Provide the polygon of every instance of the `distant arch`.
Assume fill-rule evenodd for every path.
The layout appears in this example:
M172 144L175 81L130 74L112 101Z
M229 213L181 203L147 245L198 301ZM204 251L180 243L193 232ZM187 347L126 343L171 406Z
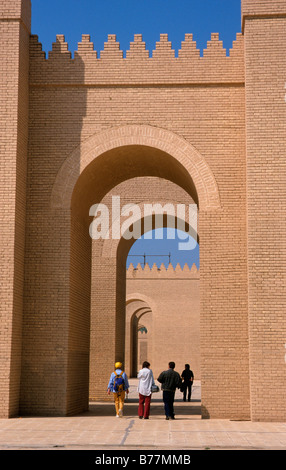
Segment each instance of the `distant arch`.
M144 315L153 313L150 303L147 302L148 298L143 295L134 293L127 297L126 306L126 331L125 354L125 366L128 373L130 377L137 377L138 364L139 354L139 345L138 332L139 322Z
M142 305L147 306L154 312L155 310L156 312L156 305L153 299L152 299L145 295L141 293L135 292L131 293L133 294L127 294L126 297L126 305L128 305L133 302L140 301L138 302L142 302Z

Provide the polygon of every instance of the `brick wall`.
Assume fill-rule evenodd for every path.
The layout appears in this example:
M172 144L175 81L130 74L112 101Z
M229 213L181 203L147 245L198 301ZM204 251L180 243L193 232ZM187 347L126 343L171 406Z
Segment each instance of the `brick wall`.
M245 18L245 36L247 128L247 172L248 246L249 314L252 420L286 420L286 405L283 389L286 383L285 346L286 329L285 320L285 308L286 292L285 288L286 266L285 210L286 204L285 181L285 162L286 140L285 134L286 118L285 88L286 76L286 60L285 56L286 46L285 32L286 24L286 1L263 1L259 7L257 2L250 2L254 15L252 19ZM263 18L255 15L266 14Z
M73 60L62 35L58 37L47 59L34 35L30 39L30 117L28 231L26 258L26 293L25 304L23 390L43 376L30 371L45 369L46 359L56 348L62 352L53 371L54 403L65 403L64 390L57 376L78 390L65 356L77 358L68 352L77 333L71 331L69 317L79 301L87 315L88 299L69 282L73 278L85 279L84 270L73 271L88 254L85 242L77 244L78 250L69 251L77 232L67 222L71 208L74 217L88 228L90 221L88 215L91 205L102 200L107 193L126 179L150 176L164 178L183 188L200 206L201 255L203 262L201 281L205 289L202 295L202 373L208 386L204 387L204 402L209 414L215 416L243 416L248 414L247 383L237 385L233 362L248 377L246 274L245 191L244 66L243 37L239 33L228 58L217 34L213 34L203 57L199 55L191 35L186 35L179 57L175 58L167 36L162 35L153 58L147 56L141 36L136 36L124 60L115 36L110 36L99 59L87 35L83 37ZM100 287L102 296L94 289L92 280L91 301L95 298L96 313L91 315L91 352L96 342L100 346L101 357L90 361L90 376L101 388L103 394L106 387L106 377L118 356L124 357L123 333L115 336L116 327L123 324L125 304L123 276L125 253L117 258L117 263L102 259L92 269L92 278ZM46 333L30 323L36 314L39 322L48 325L50 341L39 340L37 361L30 345L32 336L42 337ZM47 413L48 383L44 382L38 403ZM137 188L130 188L129 199L136 202L140 194ZM71 404L57 406L59 414L75 407ZM80 351L85 351L88 345L83 342L84 334L78 337ZM39 221L43 213L45 232L35 228ZM218 377L223 385L219 394L212 376ZM228 399L232 393L242 398L233 403ZM60 318L61 330L55 332L56 318ZM57 286L54 273L64 280ZM28 410L27 400L22 400L22 408ZM83 396L86 379L81 378ZM109 293L109 301L105 303L105 293ZM122 274L115 276L119 266ZM38 357L43 357L41 366Z
M201 380L200 363L200 306L199 283L199 272L195 265L190 269L187 265L182 269L179 265L175 267L169 265L167 269L163 264L158 268L155 264L151 267L147 264L143 269L141 265L131 265L127 271L127 284L126 288L127 298L127 307L130 312L126 319L126 330L132 328L134 317L139 318L139 325L147 326L147 334L133 331L133 337L126 339L126 348L130 355L125 357L126 370L129 375L134 375L142 366L142 362L146 360L150 362L155 378L159 376L160 372L168 367L169 361L174 361L180 374L184 369L186 363L190 363L192 369L197 380ZM134 335L138 336L139 343L138 348L137 368L132 370L131 364L136 353L136 343ZM134 349L130 348L133 339ZM145 346L143 350L140 341Z
M1 150L0 193L1 230L0 247L1 259L0 308L1 314L0 343L1 393L0 416L5 417L14 415L18 413L21 368L22 322L24 265L25 225L26 173L28 138L28 82L29 50L30 2L23 4L19 0L12 2L4 0L0 6L0 30L2 45L0 53L1 70L0 93L1 110L0 123L0 146Z
M246 16L256 17L259 16L274 16L285 15L285 9L286 5L285 0L242 0L242 18Z
M285 152L285 76L285 19L284 2L243 1L243 35L239 33L228 58L217 33L213 33L202 58L190 33L186 35L177 58L166 34L162 35L152 55L146 49L142 36L136 35L125 58L114 35L109 35L103 51L96 53L88 35L84 34L73 59L63 36L59 34L47 58L36 36L31 36L29 46L29 96L27 95L28 75L27 56L29 31L30 1L1 2L1 33L5 46L1 50L1 98L3 105L1 142L5 163L1 168L1 268L5 281L1 286L1 305L5 310L1 330L2 377L1 416L11 416L19 410L24 414L66 415L82 411L87 408L88 384L97 383L105 394L106 380L115 359L124 358L126 283L125 261L131 244L125 240L93 245L88 233L90 205L103 201L121 184L128 188L127 201L142 202L147 192L152 202L157 202L158 189L172 201L177 201L177 187L186 201L191 200L199 205L200 275L200 327L202 405L203 417L269 419L285 418L283 397L285 378L284 348L285 338L283 314L285 274L283 156ZM266 367L271 382L266 402L261 378ZM272 202L267 231L264 218L266 201ZM24 227L25 231L25 260L24 301L22 305ZM133 185L134 178L143 178L144 186ZM269 275L269 262L274 274L265 280L266 264ZM27 186L25 182L27 141L28 146ZM29 126L27 130L27 106L29 98ZM20 360L21 364L21 394L19 400ZM150 178L160 179L159 186Z

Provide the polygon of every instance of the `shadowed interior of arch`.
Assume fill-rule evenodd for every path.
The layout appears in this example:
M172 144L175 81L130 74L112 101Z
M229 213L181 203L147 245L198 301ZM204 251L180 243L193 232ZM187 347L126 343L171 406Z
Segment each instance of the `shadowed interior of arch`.
M109 191L123 181L138 177L156 176L173 182L185 190L199 207L199 202L197 192L193 182L187 170L175 158L163 151L158 149L141 145L128 145L130 146L120 147L107 151L87 166L78 179L73 191L71 205L72 210L76 210L83 217L88 218L90 207L94 204L98 204Z
M144 319L152 314L152 310L146 301L138 299L137 300L135 295L133 299L129 299L126 303L126 333L125 356L125 369L130 369L129 376L132 377L137 377L138 365L141 360L140 354L139 335L145 338L148 333L148 328L145 326Z
M78 179L73 192L71 205L70 282L70 328L69 375L72 382L76 383L75 377L83 375L82 371L86 370L86 384L79 383L78 388L87 392L86 398L104 399L108 372L114 365L115 360L124 360L125 327L122 326L125 321L126 283L126 259L129 251L135 240L127 240L122 237L118 242L115 259L101 257L102 240L92 241L88 230L91 220L89 212L91 206L102 201L106 195L122 182L131 180L136 177L155 177L172 182L187 193L191 202L198 202L197 193L189 174L181 164L171 156L160 150L144 146L128 146L123 148L113 149L100 156L96 160L86 167ZM107 332L101 320L106 316L110 329L114 329L114 336L106 347L102 338ZM192 229L185 220L186 231L192 233ZM163 215L163 226L167 226L167 215ZM142 224L142 234L144 230L144 218L137 223ZM134 195L134 203L139 201L135 190ZM168 194L170 201L172 201L172 194ZM152 217L152 227L156 220ZM99 248L94 250L95 242ZM192 236L197 237L195 232Z
M164 334L164 318L161 324L157 321L156 336L153 330L153 317L159 314L155 306L153 311L152 304L136 293L132 294L132 288L130 293L128 289L128 295L126 303L126 331L125 360L126 368L131 377L137 377L137 372L141 367L144 360L150 361L152 366L158 369L157 364L154 364L154 346L157 342L162 344L162 339L158 335ZM127 240L122 237L118 247L117 255L118 259L117 265L119 269L117 274L118 282L122 283L123 270L119 271L122 259L126 261L130 252L131 248L137 244L139 240ZM160 352L161 356L165 358L166 366L167 367L169 349L167 343L177 344L177 348L186 350L185 362L189 363L191 354L187 347L180 345L180 339L175 336L166 339L166 348L164 348L164 340ZM167 262L164 263L162 257L159 256L157 263L147 263L148 270L146 276L148 283L148 272L156 270L160 271L161 263L165 265L168 270ZM136 264L129 260L132 264L129 270L131 278L136 279L138 266L141 267L140 272L143 273L145 268L141 257L141 263ZM195 409L191 412L199 416L201 413L200 404L200 392L196 391ZM193 236L197 239L197 233L186 223L186 236ZM193 307L191 303L184 305L186 318ZM180 323L181 311L177 319L175 310L173 320L177 327ZM145 240L146 245L146 251L152 251L150 244L156 240ZM162 220L162 227L168 227L168 219L166 213ZM174 302L178 295L178 291L174 290L169 293ZM144 217L139 222L142 232L144 236ZM192 265L192 256L185 257L185 261ZM179 392L175 395L179 401L183 398ZM153 227L155 227L155 217L153 214L152 219ZM159 290L155 295L159 296L164 294ZM198 381L195 388L200 389L200 381ZM168 241L165 239L165 248L168 248ZM154 278L150 281L155 283L158 281ZM196 354L200 362L199 350ZM199 311L196 320L199 324ZM177 355L174 347L173 356ZM155 296L154 300L154 307L157 300ZM196 246L195 239L192 247ZM186 320L182 326L182 329L186 324ZM145 245L141 242L140 248ZM134 270L134 275L132 275L132 267ZM174 359L174 357L169 357L169 360ZM195 264L195 258L193 255L193 261ZM153 230L154 235L157 230Z

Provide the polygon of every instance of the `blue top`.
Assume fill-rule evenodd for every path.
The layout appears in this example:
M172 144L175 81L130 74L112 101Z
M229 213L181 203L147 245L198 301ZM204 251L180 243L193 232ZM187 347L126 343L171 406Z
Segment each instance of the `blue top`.
M122 371L121 369L116 369L116 371L111 374L109 381L108 388L109 389L113 392L116 393L113 388L114 382L115 376L116 378L115 372L116 372L117 375L120 375ZM127 376L125 372L123 372L122 377L124 381L124 390L130 389L129 388L129 384Z

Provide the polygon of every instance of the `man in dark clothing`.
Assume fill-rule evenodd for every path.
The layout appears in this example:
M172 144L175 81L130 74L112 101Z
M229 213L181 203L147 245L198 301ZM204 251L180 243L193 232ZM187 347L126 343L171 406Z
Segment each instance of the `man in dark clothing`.
M162 372L157 379L162 385L161 387L163 391L163 398L166 418L167 420L171 419L175 419L174 412L174 400L176 388L179 388L181 385L181 379L179 374L174 370L175 366L175 362L170 362L168 370Z
M194 378L194 374L193 373L191 369L190 371L190 366L189 364L185 364L185 370L183 371L181 376L184 381L183 382L183 400L186 401L187 390L188 392L188 400L190 403L191 399L192 387Z

